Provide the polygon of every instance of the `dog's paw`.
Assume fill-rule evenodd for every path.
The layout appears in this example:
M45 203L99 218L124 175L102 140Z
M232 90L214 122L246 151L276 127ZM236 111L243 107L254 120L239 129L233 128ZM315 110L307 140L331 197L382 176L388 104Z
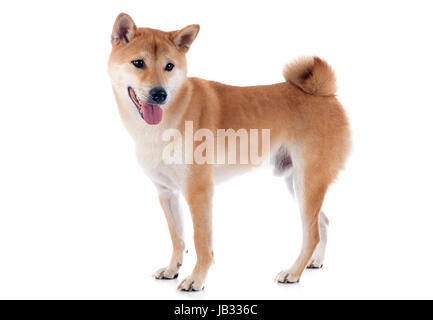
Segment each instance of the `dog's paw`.
M204 289L204 281L200 280L196 278L192 275L190 275L181 282L177 288L178 290L183 291L200 291Z
M314 257L313 255L313 257L310 261L307 266L307 269L321 269L323 266L323 261L324 259L320 257Z
M290 272L290 270L284 270L280 272L275 279L278 283L298 283L300 277L295 275Z
M319 261L312 261L308 264L307 269L321 269L323 267L323 263L322 263Z
M176 279L178 276L178 270L167 267L166 268L162 268L157 271L153 274L153 277L155 277L155 279L165 280L169 280Z

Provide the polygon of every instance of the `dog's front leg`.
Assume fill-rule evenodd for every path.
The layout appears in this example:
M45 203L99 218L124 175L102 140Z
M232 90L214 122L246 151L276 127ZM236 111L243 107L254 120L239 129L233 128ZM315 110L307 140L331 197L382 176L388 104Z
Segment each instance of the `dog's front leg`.
M183 224L179 201L179 194L176 190L172 190L166 187L157 184L160 202L166 217L173 246L173 251L169 266L160 269L153 275L157 279L173 279L177 278L179 270L183 262L183 256L185 248L183 237Z
M179 290L188 291L198 291L203 289L205 280L209 269L213 261L212 238L212 221L211 206L213 191L213 184L207 172L203 172L192 175L191 182L187 190L186 196L191 212L194 230L194 238L197 260L195 267L191 275L183 280L178 287Z

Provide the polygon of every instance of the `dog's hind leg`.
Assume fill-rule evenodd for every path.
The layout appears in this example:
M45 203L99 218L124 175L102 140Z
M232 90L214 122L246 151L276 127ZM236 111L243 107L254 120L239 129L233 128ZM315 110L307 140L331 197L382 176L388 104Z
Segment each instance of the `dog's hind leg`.
M182 216L179 201L179 195L177 191L168 188L157 184L160 202L166 217L173 246L173 251L171 259L168 266L160 269L155 272L154 277L157 279L173 279L177 278L179 270L182 264L185 247L183 236L183 229Z
M328 227L329 221L323 211L321 211L320 214L319 223L320 237L320 241L307 267L307 268L312 269L319 269L323 267L323 263L325 258L325 254L327 242L328 232Z
M293 265L290 269L282 271L277 275L276 280L281 283L294 283L298 282L303 272L308 265L312 258L314 253L320 242L320 236L319 225L321 208L328 185L326 177L321 174L321 168L315 163L309 162L305 159L298 157L294 157L294 187L295 193L298 199L301 214L303 230L303 239L301 252Z
M328 229L329 221L322 209L320 212L319 223L320 241L307 267L307 268L312 269L317 269L322 267L324 261L328 235ZM288 176L285 179L290 192L295 199L296 199L294 186L294 182L293 171L292 170Z

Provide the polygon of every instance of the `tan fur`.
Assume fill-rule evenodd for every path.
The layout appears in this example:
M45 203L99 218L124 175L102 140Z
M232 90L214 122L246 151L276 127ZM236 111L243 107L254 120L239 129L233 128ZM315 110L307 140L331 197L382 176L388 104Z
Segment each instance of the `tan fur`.
M324 61L317 57L303 57L285 66L283 73L285 79L307 93L326 96L335 94L337 89L335 76L331 67Z
M183 290L200 290L213 260L211 214L213 186L223 172L251 169L252 165L228 165L218 166L193 164L189 165L167 166L159 161L163 143L160 136L163 129L176 128L183 132L185 121L193 121L194 129L207 128L216 134L217 129L271 129L271 147L272 153L281 146L287 146L293 161L295 191L300 203L304 232L304 239L301 253L292 267L276 276L279 282L296 282L309 263L320 241L319 222L320 211L326 191L344 165L351 145L349 125L345 112L335 96L336 86L334 73L327 63L318 58L305 58L288 65L284 71L286 82L266 86L236 87L197 78L184 78L181 85L163 108L163 121L155 126L148 126L140 117L126 94L125 80L118 70L126 70L130 87L146 89L155 85L169 85L173 74L161 71L169 58L177 68L186 74L186 61L185 54L199 29L197 25L192 25L178 31L170 32L140 28L135 29L135 24L129 23L134 29L134 37L127 42L114 41L109 66L114 91L123 122L137 143L139 161L156 184L182 192L189 205L193 222L197 263L192 274L178 286ZM172 269L181 259L179 253L183 242L168 219L170 233L173 241L174 252L170 265ZM147 70L138 70L130 65L130 61L145 55ZM112 38L116 39L118 29L115 25ZM177 38L185 32L185 42ZM165 213L168 208L162 203ZM323 214L323 218L327 225L327 219Z

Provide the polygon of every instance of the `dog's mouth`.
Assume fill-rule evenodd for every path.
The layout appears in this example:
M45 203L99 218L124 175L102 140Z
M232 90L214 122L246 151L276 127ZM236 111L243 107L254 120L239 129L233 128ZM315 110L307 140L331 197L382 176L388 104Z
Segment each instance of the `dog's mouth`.
M161 122L163 110L161 108L158 104L152 104L140 101L135 92L131 87L130 88L129 86L128 91L129 96L134 103L142 119L146 121L147 123L151 125L155 125Z

